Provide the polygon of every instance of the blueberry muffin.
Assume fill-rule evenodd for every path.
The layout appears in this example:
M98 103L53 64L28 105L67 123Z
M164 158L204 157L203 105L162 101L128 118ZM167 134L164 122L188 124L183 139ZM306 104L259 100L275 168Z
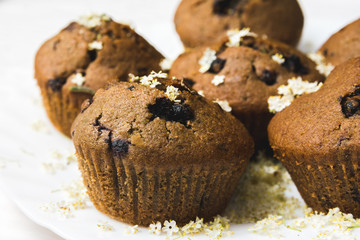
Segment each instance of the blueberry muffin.
M334 34L323 44L319 50L319 53L325 57L326 62L331 64L335 66L340 64L351 58L360 56L360 19L357 20L349 24Z
M325 78L315 69L316 65L302 53L282 43L267 39L257 37L247 29L230 32L229 37L210 47L199 47L180 55L174 62L170 72L170 75L180 78L192 85L193 88L201 93L206 97L213 100L217 99L227 101L232 109L232 114L242 121L254 138L257 148L262 148L267 145L267 133L266 128L272 116L268 109L267 99L273 95L277 95L277 90L280 85L287 84L288 79L300 76L303 80L314 81L321 81Z
M93 99L84 103L82 111L75 120L72 129L73 139L79 164L89 196L97 209L113 218L128 223L146 226L153 222L172 219L181 225L200 216L209 221L214 215L221 213L233 193L239 178L253 152L253 141L244 126L230 114L222 110L220 106L205 99L176 79L167 79L165 74L154 73L140 78L131 78L136 82L121 82L106 89L99 89Z
M280 159L289 172L299 191L308 206L317 211L326 212L332 208L339 207L341 211L353 214L356 218L360 217L360 106L360 58L355 58L337 66L329 76L321 89L314 93L303 96L295 100L291 105L281 112L276 114L270 123L268 128L270 144L274 151L276 157Z
M204 45L211 44L217 41L219 37L223 37L228 29L249 27L255 32L286 43L295 46L298 42L302 33L303 23L303 15L300 6L296 0L249 0L245 1L235 0L182 0L175 14L174 20L175 26L181 40L186 48L191 48Z
M45 108L48 116L55 127L65 135L70 136L70 130L72 122L80 111L81 104L84 100L90 98L98 88L105 87L108 82L119 81L126 81L129 73L140 74L146 74L151 72L151 70L160 70L159 63L164 57L156 50L144 39L136 33L128 26L112 21L107 15L90 15L82 17L76 22L72 22L55 36L45 42L38 51L35 58L35 77L40 88Z

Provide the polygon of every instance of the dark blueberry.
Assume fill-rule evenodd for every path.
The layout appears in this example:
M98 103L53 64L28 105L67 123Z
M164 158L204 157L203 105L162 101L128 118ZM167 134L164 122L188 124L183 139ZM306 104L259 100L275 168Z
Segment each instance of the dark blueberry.
M66 80L67 79L61 78L55 78L53 79L49 79L47 84L51 89L51 90L55 92L56 91L60 91L63 85L65 84Z
M93 49L95 50L89 50L88 53L89 56L91 63L93 60L94 62L97 57L97 50Z
M209 68L208 72L216 74L220 72L223 68L226 62L226 60L224 59L217 58L211 63L210 70Z
M356 114L359 114L360 112L360 86L355 86L355 91L344 96L339 98L340 103L342 112L346 118L348 118Z
M273 71L270 71L266 69L264 70L263 71L261 77L260 75L260 80L267 84L268 85L272 85L276 83L277 73Z
M323 56L326 57L327 57L328 53L328 51L329 50L325 49L323 51Z
M128 153L129 147L129 142L126 140L121 139L117 139L112 141L111 142L111 149L114 154L119 157L122 157Z
M251 66L252 72L256 73L256 67L253 65Z
M304 75L309 73L309 69L302 65L300 58L296 55L292 54L286 57L285 56L285 60L283 64L282 62L282 66L286 68L288 70L294 73Z
M183 78L183 80L185 83L186 84L190 87L194 87L193 86L195 83L192 79L188 78Z
M133 91L135 88L135 86L131 85L133 86L131 86L126 89L130 89L128 90Z
M149 112L153 115L151 119L152 120L158 117L167 121L171 121L178 122L186 126L188 120L190 120L194 119L194 114L192 110L189 105L181 103L175 103L167 98L156 98L156 103L152 105L148 105Z
M342 111L346 118L353 116L356 113L360 110L360 99L351 99L351 98L349 99L343 103L341 107L342 107Z
M67 27L62 30L67 31L71 32L76 28L77 24L76 22L71 22L73 23L70 23Z
M213 13L220 15L227 15L232 13L232 10L235 10L236 6L239 1L240 0L214 0L213 5Z

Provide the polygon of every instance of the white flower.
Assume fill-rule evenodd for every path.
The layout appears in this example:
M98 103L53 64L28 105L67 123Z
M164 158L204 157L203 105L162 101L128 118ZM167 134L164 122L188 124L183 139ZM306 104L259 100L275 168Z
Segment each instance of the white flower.
M331 64L329 63L327 64L321 64L316 66L316 69L322 74L326 77L330 74L335 67Z
M282 54L276 53L276 54L272 56L272 60L276 62L281 65L282 64L286 61L285 60Z
M229 47L238 47L243 37L248 36L255 37L258 35L250 31L250 28L243 28L242 30L236 29L234 29L227 31L227 36L229 37L229 41L225 44Z
M272 113L280 112L281 111L287 107L290 106L294 98L292 95L287 95L283 96L272 96L268 98L268 101L269 111Z
M134 74L130 73L128 74L129 80L129 82L134 82L140 79L139 76L135 76Z
M139 77L135 77L132 73L131 75L129 74L130 79L129 81L131 82L136 81L140 79L140 83L145 86L148 86L152 88L155 88L156 86L161 84L158 80L158 78L167 78L168 75L166 73L162 73L162 71L161 71L157 73L153 71L149 74L150 75Z
M211 82L213 85L217 86L223 83L224 83L225 77L224 75L215 75Z
M159 65L163 71L171 70L170 69L173 63L173 60L166 58L165 58L161 60L159 64Z
M204 91L203 90L199 90L198 93L200 96L205 97Z
M150 233L158 235L162 234L161 233L162 227L160 222L158 222L155 224L153 223L149 225L149 229Z
M170 236L177 233L179 230L180 229L176 226L176 222L173 220L172 219L169 223L169 221L165 220L164 224L164 228L163 226L162 231L167 233L168 236Z
M326 63L326 61L324 57L321 53L317 52L318 53L309 53L308 56L311 60L315 62L317 66L316 67L317 70L326 77L329 75L334 68L334 67L332 64L328 63Z
M149 85L151 88L155 88L157 85L161 85L161 84L157 79L153 79L151 82L151 84Z
M124 230L123 229L123 233L128 234L134 234L138 232L139 231L138 226L139 225L135 225L133 226L126 226Z
M82 77L84 76L80 73L76 73L74 77L71 80L71 82L76 84L77 86L81 86L83 85L85 81L85 77Z
M92 13L94 14L91 14L80 16L77 22L78 23L88 28L93 28L97 26L101 25L102 22L109 21L110 19L110 17L105 14L98 14Z
M219 100L217 99L214 101L213 102L218 104L223 110L227 112L231 112L232 110L232 109L227 100Z
M94 41L88 44L88 49L91 50L100 50L104 47L103 46L101 41Z
M105 221L105 222L98 223L97 226L100 230L105 231L112 231L113 229L113 227L107 222L109 221Z
M322 83L314 82L303 81L301 77L296 78L288 79L288 84L286 85L282 85L277 89L279 94L283 96L270 96L268 99L268 107L270 112L274 113L282 111L284 109L290 105L295 98L304 94L312 93L317 91L321 88L323 84Z
M209 48L207 48L204 52L204 53L202 57L199 61L200 66L201 66L199 70L200 73L204 73L209 70L213 61L216 60L216 51Z
M180 94L178 88L177 88L173 86L167 86L165 94L170 100L176 102L180 102L180 100L176 100L176 99Z
M195 223L194 221L191 221L187 224L181 228L182 233L185 234L193 234L198 233L202 231L204 226L203 221L203 219L199 219L197 216Z

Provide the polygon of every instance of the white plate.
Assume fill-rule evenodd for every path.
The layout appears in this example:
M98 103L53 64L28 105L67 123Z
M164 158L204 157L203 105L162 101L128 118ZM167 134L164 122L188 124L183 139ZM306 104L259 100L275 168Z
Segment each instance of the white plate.
M115 20L124 20L134 24L136 30L152 43L168 57L174 58L182 51L182 47L174 30L172 22L173 13L179 1L173 0L99 1L72 1L68 0L58 1L8 1L0 0L0 45L2 49L0 61L0 79L1 83L0 94L0 110L1 114L0 125L0 154L2 158L0 166L5 165L0 171L0 186L25 214L37 223L50 229L66 239L149 239L156 238L144 228L134 235L125 235L121 232L127 225L113 220L100 213L93 206L83 210L76 211L73 218L62 220L53 215L42 212L39 207L46 202L57 201L63 199L63 194L59 192L51 192L62 184L70 183L74 179L80 178L76 164L72 164L54 175L48 175L42 171L41 163L53 161L50 153L54 150L71 153L73 149L71 141L57 133L48 121L43 109L39 102L39 92L33 78L33 59L36 51L43 41L53 35L71 20L86 12L105 12L113 16ZM306 19L302 40L299 46L303 51L314 51L334 32L347 23L359 17L360 2L356 0L345 0L341 2L333 0L301 0ZM247 229L250 225L232 225L230 229L236 233L226 238L231 239L266 239L264 237L250 233ZM284 233L288 239L302 239L313 236L311 231L304 231L300 233L290 230ZM30 126L39 120L43 121L48 133L34 131ZM96 224L107 221L115 230L106 232L100 231ZM199 235L197 239L207 239L206 235Z

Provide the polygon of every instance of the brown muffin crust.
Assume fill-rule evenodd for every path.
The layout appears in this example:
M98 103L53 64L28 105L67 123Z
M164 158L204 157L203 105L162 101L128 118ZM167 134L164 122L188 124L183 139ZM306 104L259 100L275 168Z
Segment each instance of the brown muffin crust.
M175 14L174 19L176 29L185 47L190 48L210 44L218 41L219 37L223 37L228 29L249 27L255 32L259 34L264 34L269 37L289 44L295 46L300 38L303 26L303 15L300 6L296 0L289 0L287 1L277 0L182 0Z
M273 95L277 95L277 88L283 84L287 84L287 80L293 77L300 76L305 80L312 81L323 81L324 77L315 69L316 65L302 53L282 43L267 39L263 39L259 37L251 37L247 36L242 39L239 47L227 47L225 43L227 38L210 48L216 51L216 60L214 60L210 69L204 73L199 72L200 66L199 61L208 47L199 47L180 55L174 62L169 75L184 79L193 84L193 88L198 91L202 90L206 98L213 99L227 100L232 108L232 114L242 121L254 138L257 147L261 148L267 145L267 125L272 116L268 109L267 99ZM226 77L222 84L215 86L212 82L215 75L222 75ZM284 62L280 64L271 58L276 54L282 54Z
M327 62L332 64L335 66L340 64L351 58L360 56L360 18L355 21L347 25L340 30L336 33L331 36L321 47L319 51L325 58Z
M136 83L122 82L105 90L101 89L95 95L92 102L84 103L83 112L75 119L73 127L73 139L76 149L80 168L91 199L98 210L116 219L129 223L147 226L153 222L171 219L182 225L198 216L209 220L224 209L234 190L240 176L253 152L253 141L241 123L230 114L225 112L217 105L198 95L176 80L158 80L162 83L153 88ZM169 96L167 86L176 86L180 94L174 99Z
M44 105L51 121L57 129L69 137L71 125L76 116L80 111L81 103L92 96L95 91L111 82L118 81L126 81L129 73L140 74L146 74L153 70L160 70L159 63L163 56L156 50L144 39L133 31L129 26L117 23L109 19L94 27L87 27L76 22L72 22L55 36L45 42L38 51L35 58L35 77L41 90ZM86 79L78 91L70 90L71 87L79 87L71 81L75 76L77 72ZM90 46L94 41L101 44L100 49L91 49Z
M339 207L341 211L353 214L355 218L360 216L360 188L359 184L360 168L360 135L358 129L360 125L360 58L354 58L336 67L329 76L322 88L315 93L305 95L295 100L289 107L277 114L271 121L268 128L270 144L274 151L276 157L280 159L289 172L308 206L318 211L325 212L334 207Z

